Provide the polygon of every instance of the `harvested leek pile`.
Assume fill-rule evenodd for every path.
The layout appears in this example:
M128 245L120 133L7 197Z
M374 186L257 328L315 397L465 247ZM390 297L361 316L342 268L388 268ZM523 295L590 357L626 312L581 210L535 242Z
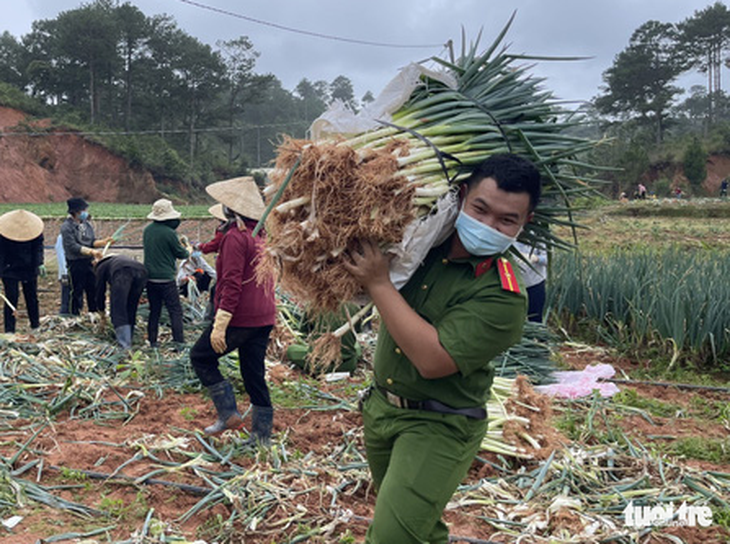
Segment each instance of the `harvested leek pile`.
M95 315L72 319L44 318L35 340L18 334L0 338L0 514L11 539L24 533L41 517L53 520L41 538L48 543L82 538L86 542L127 544L175 542L250 544L359 541L367 528L374 502L359 416L355 411L357 392L368 385L361 378L327 384L298 375L269 360L272 396L276 409L276 426L271 451L245 452L246 432L228 433L214 440L199 431L212 415L210 403L200 392L200 382L192 375L187 354L169 350L141 350L130 355L115 349L110 331L101 331ZM495 380L489 407L489 430L470 474L449 503L447 515L454 540L476 544L516 541L579 543L597 541L622 543L687 541L726 542L727 531L720 527L730 506L730 474L717 464L695 468L675 457L657 452L657 442L637 433L623 418L639 416L651 421L648 413L598 396L574 401L554 401L530 391L524 379ZM713 527L681 528L666 526L628 528L622 512L631 501L638 507L684 503L712 508ZM569 416L573 440L556 434L549 410L558 410ZM231 357L223 359L223 372L234 380L239 368Z
M528 377L532 385L543 385L554 381L553 374L558 368L552 358L552 348L557 342L557 336L544 324L527 321L524 325L523 334L521 341L508 349L494 359L492 363L495 369L495 375L507 378L515 378L520 375Z
M54 512L47 517L73 520L43 537L47 543L74 539L122 544L177 542L267 544L271 542L344 542L361 539L372 515L373 496L358 417L353 412L357 389L352 382L329 390L310 380L287 380L273 390L280 400L294 403L294 409L277 404L278 427L271 451L246 454L240 445L245 437L233 432L215 440L194 431L195 421L166 426L154 435L148 431L164 405L169 412L176 404L165 400L180 394L185 373L156 372L158 365L185 367L185 359L120 361L103 343L84 341L83 330L96 324L81 318L65 333L59 320L56 338L40 344L2 344L3 409L11 405L27 422L4 412L0 432L5 436L0 461L0 511L5 521L20 520L10 537L30 526L33 511ZM446 509L454 540L475 543L525 541L567 543L598 541L624 543L645 542L650 533L672 543L672 527L627 528L622 513L631 500L637 505L669 504L710 505L717 521L730 500L730 473L684 467L614 429L615 441L598 444L570 442L563 445L542 443L541 461L515 460L528 452L494 444L492 433L501 425L499 408L490 405L490 433L466 482L457 491ZM584 418L583 431L596 434L603 419L620 409L607 399L596 398L562 404L563 409ZM513 418L510 402L529 403L529 412L537 408L530 398L515 394L512 381L496 380L492 398ZM84 442L77 442L75 432L88 428ZM132 367L144 383L133 383ZM64 466L53 466L53 458L64 458ZM707 533L707 528L697 528L691 536ZM144 375L147 362L156 370ZM543 411L535 419L550 419ZM25 391L22 400L14 394L19 390ZM532 427L525 432L539 439ZM74 518L60 517L64 511Z
M550 93L541 88L541 81L528 74L529 66L515 66L515 61L529 58L498 51L509 24L485 52L478 52L478 42L462 52L461 58L452 62L439 58L431 59L443 69L443 77L423 76L408 101L377 129L345 139L342 135L316 141L286 139L279 148L277 161L266 191L270 211L266 223L270 258L263 262L260 270L278 269L282 287L314 311L335 309L358 294L359 286L340 265L343 252L354 249L359 239L371 239L385 247L401 242L408 224L429 214L436 202L467 176L464 168L476 165L494 153L513 152L534 160L543 175L545 202L552 202L537 209L535 221L524 239L545 241L550 246L566 247L568 243L553 236L547 228L556 222L575 226L570 212L570 197L590 191L591 173L579 159L579 154L592 148L596 143L565 134L570 125Z

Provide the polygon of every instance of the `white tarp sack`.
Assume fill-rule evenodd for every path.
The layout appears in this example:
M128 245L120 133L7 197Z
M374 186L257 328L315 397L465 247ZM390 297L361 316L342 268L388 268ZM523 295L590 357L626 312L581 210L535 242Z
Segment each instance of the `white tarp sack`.
M413 92L421 83L421 76L425 75L455 89L458 82L448 73L430 70L420 64L412 63L405 67L388 83L375 100L356 114L341 101L335 100L323 114L314 121L310 127L311 138L315 141L338 135L344 136L361 134L382 127L378 120L390 121L392 114L405 104Z
M457 191L450 191L437 201L434 211L425 217L413 221L407 226L401 243L388 249L387 253L395 255L390 264L390 278L397 290L403 287L423 261L430 250L444 242L454 231L454 226L459 210L459 197Z

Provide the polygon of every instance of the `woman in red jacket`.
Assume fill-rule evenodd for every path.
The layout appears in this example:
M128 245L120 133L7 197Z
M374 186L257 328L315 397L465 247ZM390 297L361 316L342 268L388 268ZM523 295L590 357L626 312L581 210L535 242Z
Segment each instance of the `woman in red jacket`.
M225 216L231 220L222 236L216 263L217 280L215 296L215 316L213 324L204 331L190 352L192 366L202 383L207 387L218 414L217 422L205 429L206 434L213 435L229 429L240 429L244 421L237 408L234 390L230 382L224 378L219 369L219 357L238 348L240 372L252 405L252 420L250 445L269 443L273 424L273 409L265 376L264 358L270 334L275 322L276 308L273 282L258 285L255 278L255 265L264 249L265 234L261 231L255 239L251 234L265 208L259 189L251 176L218 182L206 187L207 192L224 206Z

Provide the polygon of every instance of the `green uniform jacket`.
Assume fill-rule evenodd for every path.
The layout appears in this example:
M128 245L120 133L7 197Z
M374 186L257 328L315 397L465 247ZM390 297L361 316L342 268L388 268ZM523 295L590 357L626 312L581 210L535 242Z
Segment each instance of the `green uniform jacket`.
M504 350L520 340L527 307L527 299L520 279L518 293L503 287L495 258L473 257L455 260L447 259L450 240L429 252L424 262L400 292L413 309L437 329L440 343L453 359L460 372L439 379L425 379L401 351L386 328L381 328L374 357L375 382L397 395L414 400L434 399L454 408L482 407L488 399L494 373L491 361Z
M174 229L164 221L154 221L145 228L143 234L144 264L147 270L149 280L166 281L175 281L177 269L176 264L176 259L183 259L189 256L188 251L182 246Z

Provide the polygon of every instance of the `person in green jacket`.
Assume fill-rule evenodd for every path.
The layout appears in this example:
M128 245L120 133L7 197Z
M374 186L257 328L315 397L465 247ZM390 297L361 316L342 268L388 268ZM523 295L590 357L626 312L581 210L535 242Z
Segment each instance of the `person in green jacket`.
M143 235L144 263L148 276L146 288L149 302L148 339L151 347L158 347L159 322L163 303L169 314L174 342L180 344L184 343L183 324L183 313L176 282L177 265L175 260L187 258L190 254L181 243L176 231L180 223L180 213L175 210L170 200L160 199L153 204L152 211L146 218L153 220L145 229Z

